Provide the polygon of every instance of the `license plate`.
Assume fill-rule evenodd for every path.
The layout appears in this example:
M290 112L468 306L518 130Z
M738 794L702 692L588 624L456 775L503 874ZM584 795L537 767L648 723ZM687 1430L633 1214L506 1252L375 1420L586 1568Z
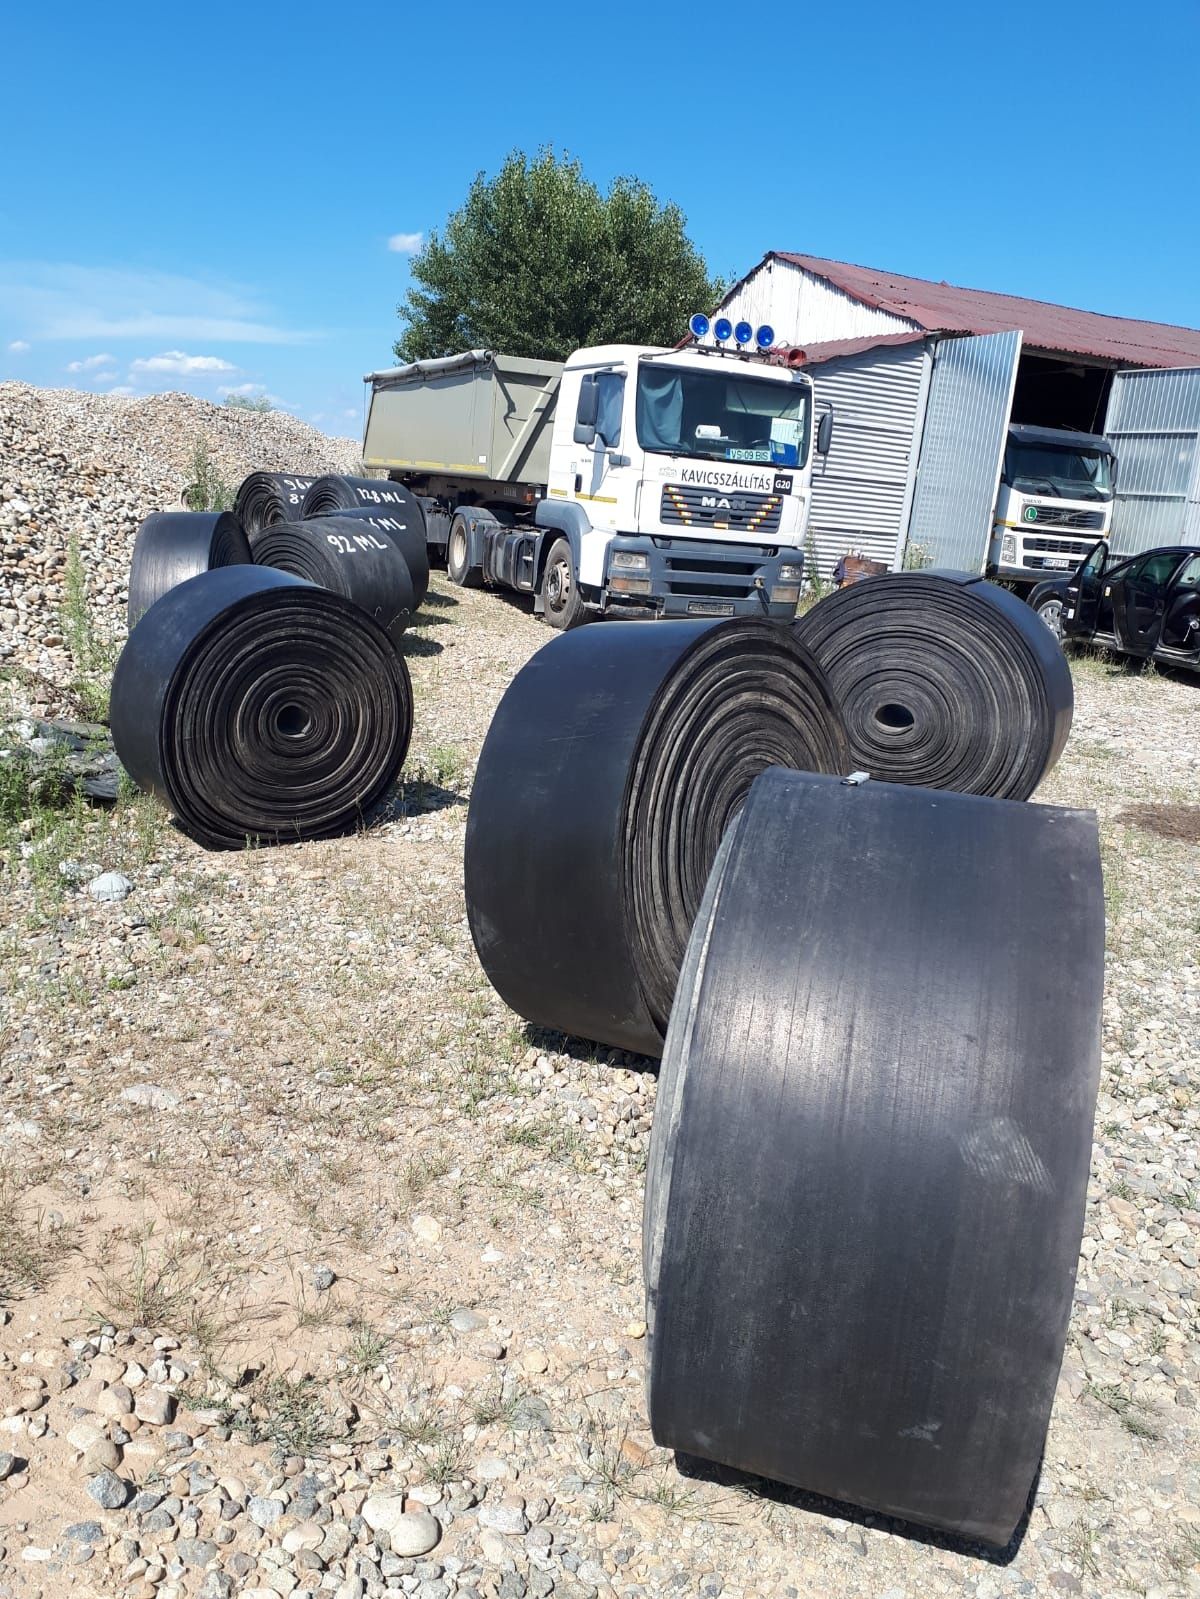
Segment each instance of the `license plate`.
M1044 566L1048 568L1065 569L1069 569L1073 563L1069 557L1047 557L1044 561Z
M689 602L687 610L689 615L722 617L735 615L735 608L733 602L724 602L696 600Z

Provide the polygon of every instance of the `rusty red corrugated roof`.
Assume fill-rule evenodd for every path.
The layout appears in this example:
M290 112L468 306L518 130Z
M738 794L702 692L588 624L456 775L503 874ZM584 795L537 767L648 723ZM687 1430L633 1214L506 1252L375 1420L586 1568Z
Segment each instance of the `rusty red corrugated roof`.
M1100 357L1135 366L1166 367L1200 365L1200 330L1111 316L993 292L928 281L862 266L780 250L768 256L792 263L829 282L859 302L906 319L926 331L951 331L982 334L1021 328L1026 347Z
M793 367L823 362L868 351L875 348L901 346L925 341L928 330L921 329L886 335L869 335L839 340L816 342L802 346L775 346L769 354L773 363Z

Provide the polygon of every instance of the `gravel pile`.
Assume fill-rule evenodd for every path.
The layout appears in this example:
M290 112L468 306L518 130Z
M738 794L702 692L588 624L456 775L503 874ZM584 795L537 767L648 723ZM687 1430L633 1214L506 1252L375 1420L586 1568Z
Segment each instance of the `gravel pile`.
M152 511L179 507L181 491L193 481L193 457L198 442L206 443L214 470L234 489L250 470L292 470L305 474L352 471L361 454L355 440L330 438L284 412L261 413L213 404L191 395L163 394L137 399L0 383L0 657L62 688L73 672L63 641L61 614L63 576L70 539L79 538L91 604L102 636L114 641L121 636L132 539L141 520Z

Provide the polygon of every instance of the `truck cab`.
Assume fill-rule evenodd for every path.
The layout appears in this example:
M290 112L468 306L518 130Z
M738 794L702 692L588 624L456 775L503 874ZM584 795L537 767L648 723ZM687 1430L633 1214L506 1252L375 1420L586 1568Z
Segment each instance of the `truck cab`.
M575 577L587 608L628 615L717 616L752 611L779 617L792 615L799 597L815 443L829 443L815 438L813 390L808 375L741 353L711 347L675 351L627 344L580 349L565 364L554 424L546 498L536 513L537 524L570 537L576 561Z
M1111 524L1116 465L1111 443L1101 435L1010 423L989 553L988 574L1021 589L1078 566L1099 538L1107 537Z

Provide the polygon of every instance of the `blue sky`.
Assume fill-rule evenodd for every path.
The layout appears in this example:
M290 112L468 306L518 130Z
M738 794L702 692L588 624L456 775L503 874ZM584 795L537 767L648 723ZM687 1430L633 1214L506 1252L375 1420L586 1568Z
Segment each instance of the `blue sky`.
M1194 90L1200 16L1197 0L1158 0L1143 6L1058 0L980 7L962 3L724 7L706 3L459 5L261 3L37 5L10 0L0 42L0 378L119 391L263 392L331 432L360 432L363 372L389 363L413 245L459 203L477 170L495 171L508 150L550 143L579 157L595 182L634 173L681 207L713 270L738 277L769 249L789 249L1143 318L1200 326L1200 99Z

